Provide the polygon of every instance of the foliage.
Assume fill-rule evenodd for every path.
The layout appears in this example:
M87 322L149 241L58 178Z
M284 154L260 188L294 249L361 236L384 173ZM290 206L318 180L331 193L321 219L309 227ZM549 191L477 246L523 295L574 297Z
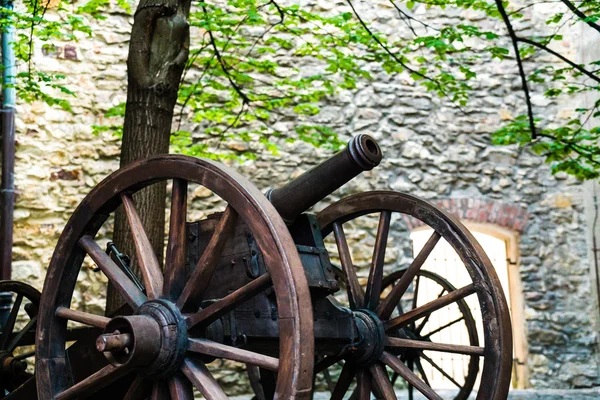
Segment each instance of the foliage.
M176 119L181 123L172 136L173 150L212 158L254 157L253 152L233 150L221 144L233 140L260 143L273 152L277 152L276 139L302 140L317 146L339 147L341 142L333 128L314 123L323 100L357 88L358 82L403 74L426 90L454 104L458 113L462 112L474 90L483 90L472 66L498 59L514 65L513 75L520 76L527 113L500 127L492 136L493 144L528 146L550 163L553 172L562 171L582 179L596 179L600 171L599 128L592 123L598 112L598 101L592 107L574 109L574 117L562 125L531 105L531 92L535 91L550 99L571 98L587 94L596 99L600 82L600 60L583 65L554 50L553 43L563 40L562 32L576 24L587 24L593 34L599 33L600 2L587 0L575 3L564 0L544 0L517 5L499 0L387 0L387 4L402 22L404 29L391 33L361 8L365 4L356 0L346 0L343 8L327 11L291 0L212 0L193 3L190 19L192 38L190 57L180 90ZM95 18L105 18L109 0L91 0L68 10L63 5L49 17L41 3L29 0L25 9L8 15L17 24L18 40L15 47L19 60L29 67L18 76L19 96L25 100L40 99L69 110L68 96L76 95L61 85L61 77L38 72L31 63L31 46L34 41L47 42L52 39L79 40L91 34L90 21ZM555 11L545 16L549 32L532 32L522 29L537 12L536 6L545 7L551 3ZM440 10L451 17L476 12L480 19L440 18ZM124 116L124 104L109 110L108 116ZM293 121L295 132L287 132L276 121ZM484 29L490 19L504 23L495 31ZM536 60L537 69L530 71L525 67L528 60ZM118 126L102 126L95 129L121 132ZM128 12L130 7L125 0L119 0L118 7ZM294 65L284 55L295 55ZM6 13L0 24L7 24Z

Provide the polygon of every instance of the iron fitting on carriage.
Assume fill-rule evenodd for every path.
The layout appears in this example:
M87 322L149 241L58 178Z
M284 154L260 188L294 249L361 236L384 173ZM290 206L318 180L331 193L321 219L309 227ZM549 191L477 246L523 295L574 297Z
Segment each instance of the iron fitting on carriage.
M352 362L359 366L368 366L378 361L383 353L385 346L385 331L383 325L377 316L370 310L362 309L353 312L354 321L359 335L359 339L356 347L355 356Z
M144 366L143 371L146 375L160 378L170 376L179 370L184 358L187 347L187 328L184 318L174 304L162 299L150 301L142 305L133 316L116 317L107 324L103 334L99 336L96 342L96 347L98 351L103 353L110 363L116 366Z

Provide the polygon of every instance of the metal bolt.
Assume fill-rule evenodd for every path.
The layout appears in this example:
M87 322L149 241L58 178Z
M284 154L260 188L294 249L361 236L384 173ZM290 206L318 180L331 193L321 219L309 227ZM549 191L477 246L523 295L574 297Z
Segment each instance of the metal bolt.
M111 334L104 334L99 336L96 341L96 347L99 352L121 351L131 346L133 342L133 338L131 334L127 333L123 334L117 333L120 331L116 331Z

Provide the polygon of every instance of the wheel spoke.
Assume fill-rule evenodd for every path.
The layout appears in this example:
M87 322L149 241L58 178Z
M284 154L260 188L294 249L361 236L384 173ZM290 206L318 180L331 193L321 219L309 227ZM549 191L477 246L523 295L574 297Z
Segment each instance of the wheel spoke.
M163 288L162 292L167 299L174 300L178 298L185 284L186 276L185 272L187 239L186 234L187 200L187 192L188 184L186 180L178 179L173 180L169 233L165 263L165 272Z
M382 288L383 272L384 263L386 248L390 225L391 216L391 212L387 210L381 212L376 239L366 291L365 298L365 308L372 310L374 310L378 307Z
M359 371L357 378L357 400L370 400L371 388L371 378L369 373L366 369Z
M347 392L354 377L355 371L350 363L346 362L343 368L339 377L336 385L331 397L331 400L342 400Z
M35 350L33 350L31 351L17 355L14 358L14 359L19 360L23 360L30 357L35 356Z
M146 397L147 389L146 383L144 376L138 375L133 381L123 399L124 400L144 400L147 396Z
M412 309L414 309L417 307L418 297L419 288L420 280L420 275L417 275L415 281L413 289Z
M153 385L152 391L151 400L169 400L170 398L168 388L165 383L164 381L156 381Z
M91 236L85 235L79 241L80 246L87 252L96 264L104 273L124 300L128 304L135 310L148 300L135 284L113 261L100 247Z
M388 366L405 379L408 383L412 385L430 400L444 400L437 393L422 380L408 367L397 358L389 353L384 352L381 358L381 361Z
M468 296L476 292L476 288L472 283L471 285L466 286L434 300L403 314L384 323L384 326L387 331L404 327L410 323L419 319L441 308Z
M11 353L17 348L19 343L26 333L33 329L34 328L37 321L37 316L33 316L23 329L20 330L11 340L7 347L7 351Z
M163 277L157 257L146 233L144 227L135 207L133 199L130 194L122 194L121 198L123 205L130 227L136 250L138 265L143 278L147 294L151 300L159 298L161 294L163 285Z
M402 307L401 302L398 302L396 307L398 314L398 315L402 315L404 312ZM394 284L392 284L392 289L394 286Z
M429 320L432 314L431 313L427 315L426 315L424 319L421 322L417 328L416 326L415 332L419 335ZM437 297L438 298L440 298L446 290L444 287Z
M364 304L364 295L361 287L359 283L348 246L344 231L341 223L337 222L333 223L334 234L343 270L345 274L350 305L356 309L362 308Z
M11 309L9 316L5 325L3 328L2 334L0 337L0 349L5 350L7 347L8 341L14 329L15 323L17 319L19 309L21 305L23 298L23 294L18 294L14 304Z
M194 400L192 385L190 381L183 375L177 374L169 378L168 383L169 390L170 394L172 400Z
M332 392L335 390L335 385L334 387L333 381L330 374L328 369L324 369L326 370L323 370L323 374L326 381L327 386L329 391Z
M270 274L266 273L237 290L203 309L197 313L190 315L186 320L189 329L200 323L208 324L218 319L239 305L270 287L271 285L271 279Z
M251 387L254 393L257 400L266 400L263 387L261 381L260 370L258 367L251 365L247 365L247 371L250 382Z
M105 328L110 319L106 317L88 313L70 309L65 307L58 307L55 314L58 317L69 320L81 323L86 325L95 327L100 328Z
M388 376L384 366L378 363L375 363L368 368L373 378L374 383L379 391L379 393L384 400L397 400L392 384Z
M220 259L223 250L234 230L238 216L237 212L230 206L228 206L222 216L212 236L210 241L198 262L180 297L177 301L177 305L181 310L189 300L193 300L195 305L199 305L210 283L212 277Z
M465 318L466 317L462 316L461 317L435 329L422 336L425 339L427 339L433 335L457 323L465 319Z
M187 377L196 387L202 394L206 400L228 400L227 396L218 383L214 378L202 361L185 358L182 368L182 371Z
M408 383L408 388L409 400L413 400L414 398L414 386L410 383ZM407 361L407 365L410 370L414 372L414 365L413 358L409 358ZM394 372L395 376L399 376L395 371Z
M405 348L409 348L442 352L470 355L476 355L480 356L484 355L484 347L461 345L436 343L428 341L406 339L402 338L386 337L385 344L388 347Z
M425 245L399 280L389 294L381 304L377 310L378 315L383 319L387 319L392 313L397 303L398 303L417 274L425 261L429 256L441 237L439 233L434 232L428 240Z
M417 358L416 357L415 362L416 366L420 373L423 381L429 386L431 387L431 384L430 384L425 372L425 371L419 359Z
M74 398L84 398L89 395L96 392L101 389L121 378L131 371L131 368L121 367L116 367L112 365L108 365L95 373L60 393L54 398L57 400L64 400Z
M268 370L277 371L279 364L279 360L276 358L230 346L204 339L198 339L188 338L188 351L201 354L208 355L214 357L227 359L257 366Z
M456 386L460 389L463 387L458 383L458 382L431 359L424 354L421 353L421 357L425 360L437 370L445 377L449 380Z
M329 355L331 356L326 356L320 360L315 363L314 368L314 374L316 374L322 371L324 371L333 365L339 362L343 359L343 357L339 355Z

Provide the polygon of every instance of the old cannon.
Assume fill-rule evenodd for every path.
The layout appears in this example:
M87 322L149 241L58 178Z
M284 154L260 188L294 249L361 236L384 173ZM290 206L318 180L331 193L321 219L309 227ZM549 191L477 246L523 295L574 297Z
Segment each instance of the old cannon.
M231 397L214 375L220 371L245 365L257 399L311 399L317 376L324 376L332 399L396 398L393 385L403 381L412 399L414 388L430 400L443 398L431 386L423 364L435 352L463 357L466 367L462 378L451 378L457 387L451 398L466 399L474 388L480 400L505 400L510 382L512 355L511 328L506 302L494 269L481 247L462 224L439 208L408 194L385 191L366 192L345 198L312 215L305 211L357 175L378 165L383 155L376 141L364 134L351 139L346 149L282 187L263 194L244 177L217 162L178 155L163 155L138 162L112 173L86 196L65 226L50 263L37 315L35 378L38 399L193 399L195 394L211 400ZM164 262L152 249L132 196L143 188L168 181L171 185L169 231ZM126 304L108 316L93 314L70 307L83 260L90 257ZM397 215L410 215L434 229L432 235L410 264L396 271L385 265L386 246L399 238L390 233ZM440 239L448 242L461 258L471 280L458 288L437 274L420 268ZM367 278L360 278L353 260L354 250L344 228L374 213L379 218ZM128 219L136 251L130 255L140 272L139 280L117 251L109 256L99 244L110 234L113 214L121 205ZM207 210L203 219L188 222L188 191L199 184L221 199L222 209ZM457 325L467 329L467 343L443 343L433 340L436 333ZM458 319L428 330L427 325L435 313L443 313L451 307L458 309ZM7 398L29 399L37 393L32 379L9 394ZM437 285L438 296L418 302L420 284ZM473 298L483 323L479 337L472 314L464 299Z

